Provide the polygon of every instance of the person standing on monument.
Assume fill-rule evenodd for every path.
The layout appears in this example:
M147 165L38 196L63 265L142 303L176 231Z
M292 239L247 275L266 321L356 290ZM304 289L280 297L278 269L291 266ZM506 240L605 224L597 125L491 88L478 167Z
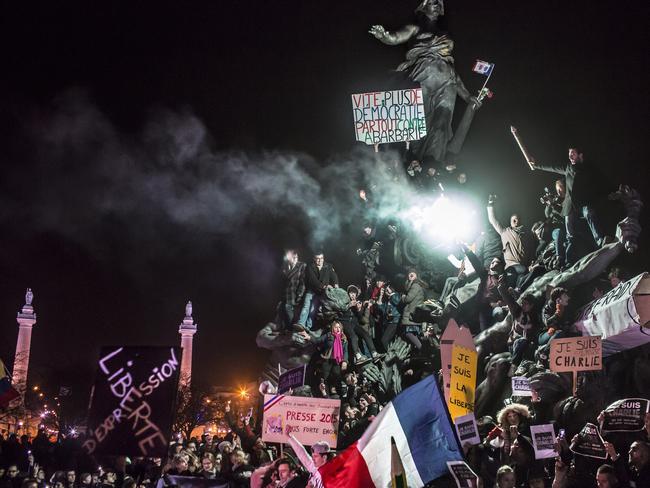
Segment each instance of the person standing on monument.
M313 326L313 322L320 307L321 300L327 288L338 287L339 283L338 277L334 268L330 263L326 263L323 252L317 251L314 255L314 261L306 266L305 277L305 284L306 290L303 305L298 322L294 327L299 331L306 329L311 330Z
M600 247L604 242L604 237L594 205L599 195L600 179L595 167L584 162L584 153L575 146L568 150L568 162L565 166L559 165L554 166L539 164L534 158L530 162L531 168L563 175L565 179L565 195L561 215L565 218L566 234L566 251L565 266L568 267L574 264L578 259L576 248L576 240L579 219L584 219L587 223L596 246Z

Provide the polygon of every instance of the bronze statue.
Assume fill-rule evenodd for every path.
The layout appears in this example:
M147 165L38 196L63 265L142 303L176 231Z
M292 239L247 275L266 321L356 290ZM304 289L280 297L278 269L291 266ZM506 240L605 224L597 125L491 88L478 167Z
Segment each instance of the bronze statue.
M454 44L452 39L438 30L438 18L444 14L444 2L440 0L423 0L415 12L418 19L417 24L409 24L391 33L380 25L373 25L369 32L384 44L395 45L409 42L410 46L404 62L398 66L397 70L405 72L411 80L420 84L424 103L427 134L422 140L411 143L415 157L421 160L428 159L440 163L446 163L454 160L462 145L475 111L482 104L477 98L471 95L456 72L452 55ZM452 130L452 119L457 95L469 104L455 135Z

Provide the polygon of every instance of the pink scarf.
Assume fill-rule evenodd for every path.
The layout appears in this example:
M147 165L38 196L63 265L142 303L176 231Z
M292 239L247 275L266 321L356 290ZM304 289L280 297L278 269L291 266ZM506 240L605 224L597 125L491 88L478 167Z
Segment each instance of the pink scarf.
M342 338L342 333L334 333L334 341L333 346L332 355L337 364L341 364L344 360L344 356Z

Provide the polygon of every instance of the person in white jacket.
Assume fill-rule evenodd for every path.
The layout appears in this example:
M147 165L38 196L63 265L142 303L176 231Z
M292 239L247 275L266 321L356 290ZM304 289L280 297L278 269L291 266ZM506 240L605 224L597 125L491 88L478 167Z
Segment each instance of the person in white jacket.
M301 464L310 474L309 482L307 486L314 488L325 488L318 468L324 465L329 459L332 454L330 446L326 441L320 441L312 445L312 452L311 456L302 444L290 433L288 439L289 443L296 454Z

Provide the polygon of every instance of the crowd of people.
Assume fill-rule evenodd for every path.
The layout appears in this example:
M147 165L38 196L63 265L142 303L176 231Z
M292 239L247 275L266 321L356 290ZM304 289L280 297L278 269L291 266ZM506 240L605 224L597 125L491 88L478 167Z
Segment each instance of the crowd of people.
M566 166L544 166L532 160L534 168L560 174L553 191L543 190L539 221L526 226L518 213L512 213L507 226L499 219L497 198L490 194L485 213L485 228L476 242L459 242L449 255L443 283L424 280L417 263L389 276L383 269L379 250L400 231L399 223L378 218L371 191L360 191L361 246L358 252L365 270L357 283L342 284L335 268L318 249L304 263L295 248L287 250L282 265L282 289L275 322L280 333L311 354L305 387L293 393L341 400L337 450L345 449L359 438L389 400L405 388L430 375L440 375L440 339L450 317L470 329L475 337L511 315L513 324L502 346L505 377L526 376L531 379L532 398L510 396L490 410L476 413L481 442L475 446L463 445L466 459L484 487L650 487L650 415L645 415L645 429L628 435L603 435L607 459L590 458L576 452L585 422L598 423L598 411L577 426L547 407L553 395L560 401L572 396L571 391L545 392L545 384L536 382L540 374L550 375L548 352L551 339L580 335L572 321L576 307L599 297L630 277L618 266L591 282L589 294L576 301L573 290L560 287L548 291L544 300L527 291L536 279L550 271L567 271L589 250L607 244L596 203L602 195L594 191L593 171L580 149L571 148ZM231 432L223 439L207 433L199 438L173 440L167 459L115 459L111 469L103 469L79 450L74 438L62 443L51 443L39 435L35 440L7 438L0 445L0 488L39 487L75 488L83 486L175 485L174 476L202 478L233 487L322 487L318 468L337 453L326 441L313 444L310 453L291 435L283 451L261 440L261 412L253 416L238 415L227 407L226 418ZM417 191L442 192L465 185L468 177L451 166L437 169L412 160L402 175ZM530 425L554 423L556 458L535 460ZM476 287L471 301L464 300L461 290ZM434 486L450 486L450 479L434 482ZM273 392L273 384L264 391Z

